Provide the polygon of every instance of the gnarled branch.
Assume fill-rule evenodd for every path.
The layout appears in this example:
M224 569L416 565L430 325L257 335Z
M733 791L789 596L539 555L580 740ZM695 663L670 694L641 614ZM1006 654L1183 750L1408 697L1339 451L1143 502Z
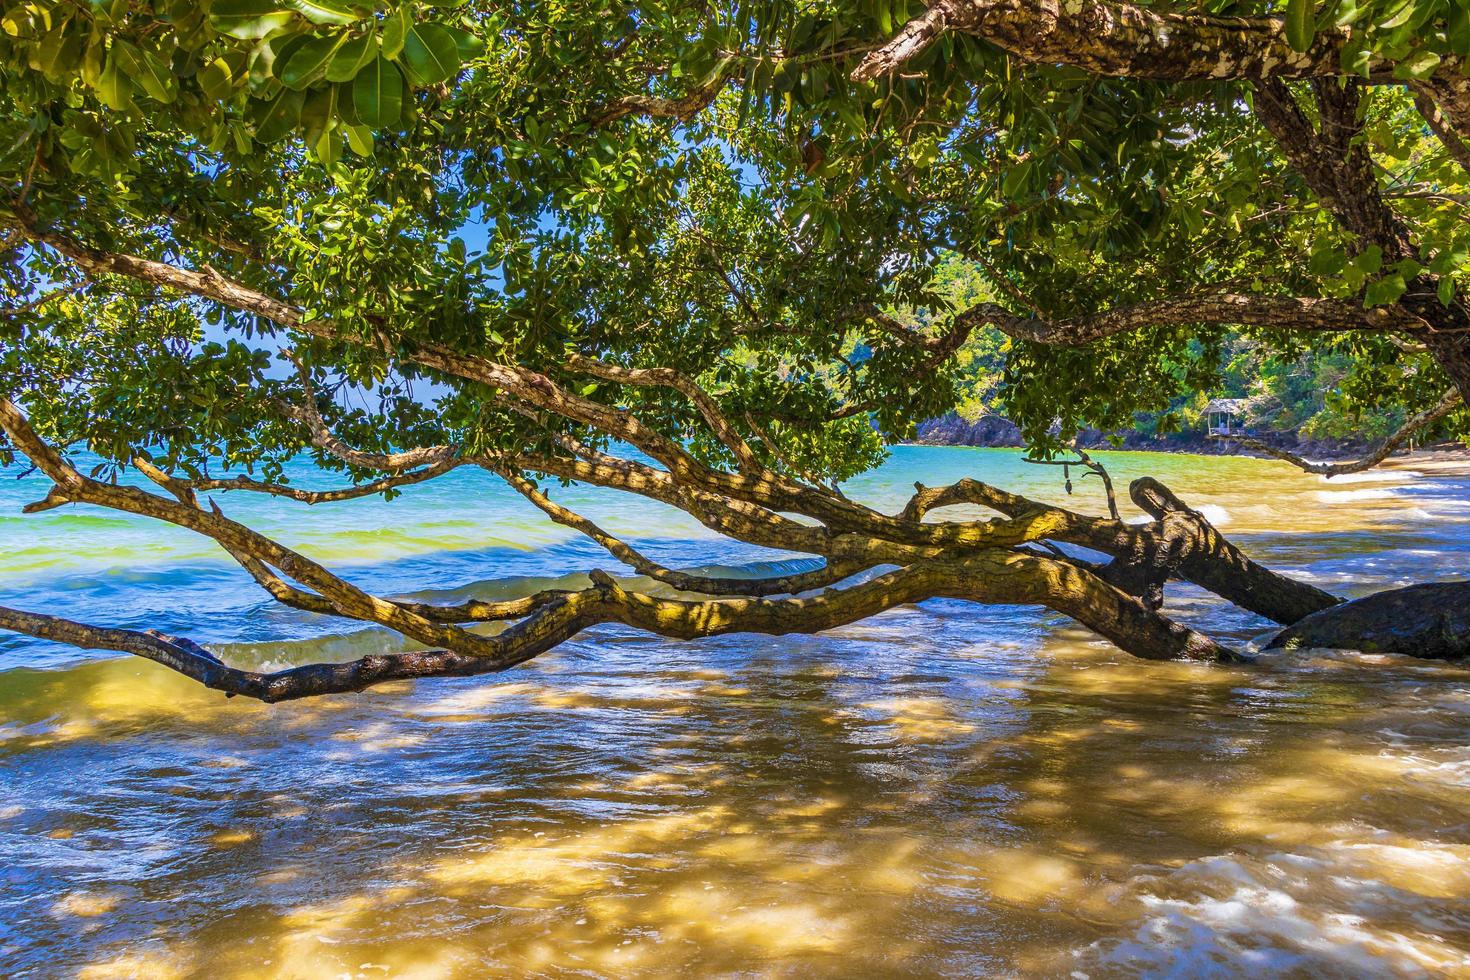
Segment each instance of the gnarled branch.
M1071 65L1099 75L1175 81L1206 81L1234 79L1341 77L1346 74L1339 54L1350 33L1347 29L1328 25L1317 31L1308 50L1298 53L1287 41L1283 16L1244 17L1201 13L1160 12L1138 4L1093 0L936 0L921 15L904 25L886 44L868 54L850 74L855 81L867 81L894 74L950 31L980 37L1027 63ZM1449 58L1436 71L1431 82L1458 106L1462 101L1452 79L1460 69L1458 58ZM1373 80L1391 81L1393 65L1378 58L1368 65Z

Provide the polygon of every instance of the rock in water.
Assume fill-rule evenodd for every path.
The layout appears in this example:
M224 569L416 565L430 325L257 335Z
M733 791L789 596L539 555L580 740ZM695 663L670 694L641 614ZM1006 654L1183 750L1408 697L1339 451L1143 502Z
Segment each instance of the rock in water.
M1449 582L1417 585L1375 594L1314 613L1276 635L1267 648L1297 648L1312 647L1359 650L1372 653L1391 653L1431 659L1449 659L1470 656L1470 582Z

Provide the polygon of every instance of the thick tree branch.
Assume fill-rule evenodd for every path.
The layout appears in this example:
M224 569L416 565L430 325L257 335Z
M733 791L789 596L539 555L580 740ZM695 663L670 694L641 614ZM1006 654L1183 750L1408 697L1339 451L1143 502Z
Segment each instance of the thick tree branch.
M487 466L557 523L578 531L600 545L613 556L639 573L680 591L712 595L733 595L762 596L799 593L828 586L866 569L854 563L830 563L821 568L791 575L763 578L739 579L702 576L668 568L652 561L624 541L609 533L587 518L554 502L521 474L506 466Z
M1283 17L1240 17L1194 13L1158 12L1136 4L1091 0L937 0L921 15L903 26L891 40L866 56L852 72L854 81L867 81L894 74L950 31L980 37L1027 63L1071 65L1100 75L1176 81L1274 78L1293 79L1346 76L1339 54L1349 31L1331 26L1318 31L1308 51L1296 52L1287 41ZM1456 105L1462 104L1452 78L1460 69L1458 59L1450 58L1437 69L1432 83L1445 87ZM1377 60L1368 67L1375 80L1391 80L1393 64Z
M1453 159L1470 175L1470 146L1441 110L1431 90L1421 86L1415 86L1415 105L1429 127L1449 155Z
M992 325L1013 338L1044 344L1080 346L1121 333L1162 325L1207 324L1251 326L1276 329L1331 332L1346 331L1420 331L1426 326L1422 320L1397 306L1386 306L1365 310L1357 301L1325 298L1206 292L1145 301L1081 316L1051 320L1020 316L993 304L982 304L971 309L973 322Z
M596 128L628 116L640 116L671 119L684 123L714 102L719 93L734 76L720 73L702 85L698 85L682 96L672 98L655 96L647 94L633 94L620 97L595 112L590 119L591 125Z
M569 595L557 606L545 608L539 617L532 616L489 640L502 651L500 656L472 656L441 650L370 656L347 663L316 663L272 673L262 673L230 667L194 642L153 631L136 631L96 627L54 617L0 607L0 628L83 648L126 652L157 662L228 696L241 695L272 703L322 695L360 691L388 681L427 677L470 676L506 670L570 638L591 622L587 612Z
M1130 496L1137 505L1155 518L1155 523L1140 525L1083 515L1025 498L968 478L944 487L928 488L919 485L902 514L916 520L936 508L965 504L984 506L1014 519L1052 514L1050 538L1114 557L1113 564L1099 571L1103 578L1129 591L1144 596L1152 608L1157 608L1165 579L1172 575L1202 587L1246 609L1285 625L1341 601L1314 587L1280 575L1252 561L1204 518L1156 481L1145 477L1130 485Z
M664 637L688 639L744 632L778 635L819 632L873 616L896 606L942 595L982 602L1019 602L1048 606L1073 617L1109 639L1157 659L1239 660L1239 655L1163 617L1086 572L1065 563L1017 553L982 555L962 562L930 562L896 570L850 588L790 599L747 598L694 601L663 599L625 590L604 573L593 572L593 588L564 595L495 637L485 638L495 654L470 656L444 651L375 656L344 664L312 664L266 675L231 667L191 641L156 633L93 627L58 618L0 607L0 628L87 648L119 650L152 660L230 695L243 695L271 702L359 690L389 680L431 676L465 676L502 670L536 656L598 623L616 622Z

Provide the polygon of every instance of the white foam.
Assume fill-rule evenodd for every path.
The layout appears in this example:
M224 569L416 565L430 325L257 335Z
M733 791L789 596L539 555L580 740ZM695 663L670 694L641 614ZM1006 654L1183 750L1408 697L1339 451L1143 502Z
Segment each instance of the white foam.
M1231 523L1233 517L1228 510L1221 506L1212 504L1204 504L1193 508L1209 521L1218 527Z
M1386 897L1376 882L1331 873L1350 855L1372 845L1339 843L1320 855L1284 852L1263 859L1222 853L1191 862L1167 874L1135 879L1136 897L1145 914L1132 935L1116 940L1101 940L1074 952L1082 973L1183 977L1232 977L1246 973L1373 976L1389 974L1417 975L1425 971L1470 968L1470 956L1430 935L1412 936L1375 926L1371 913ZM1341 893L1333 900L1320 897L1324 873ZM1416 855L1416 861L1438 867L1443 855ZM1383 857L1409 859L1395 848Z
M1315 495L1319 501L1330 504L1347 503L1366 500L1390 499L1398 495L1395 490L1380 488L1365 488L1356 490L1334 491L1318 491Z
M1335 485L1376 482L1406 482L1422 477L1422 473L1415 471L1393 470L1370 470L1360 473L1339 475L1329 478L1324 476L1320 478L1321 482Z

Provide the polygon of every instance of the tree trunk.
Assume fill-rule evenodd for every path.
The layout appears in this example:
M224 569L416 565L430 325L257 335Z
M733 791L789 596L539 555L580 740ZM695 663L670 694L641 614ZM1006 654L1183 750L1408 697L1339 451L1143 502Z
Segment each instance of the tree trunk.
M1465 404L1470 405L1470 332L1457 332L1453 333L1433 333L1425 336L1426 345L1434 358L1460 392Z
M1371 653L1390 653L1429 659L1451 659L1470 656L1470 581L1418 585L1378 593L1315 613L1278 634L1267 647L1272 649L1319 648L1351 649Z
M1208 590L1249 611L1286 626L1338 604L1343 600L1311 585L1276 573L1254 561L1217 531L1203 515L1187 506L1171 491L1156 479L1142 478L1130 484L1130 496L1139 507L1158 519L1157 533L1162 539L1159 546L1162 555L1177 555L1170 572Z

